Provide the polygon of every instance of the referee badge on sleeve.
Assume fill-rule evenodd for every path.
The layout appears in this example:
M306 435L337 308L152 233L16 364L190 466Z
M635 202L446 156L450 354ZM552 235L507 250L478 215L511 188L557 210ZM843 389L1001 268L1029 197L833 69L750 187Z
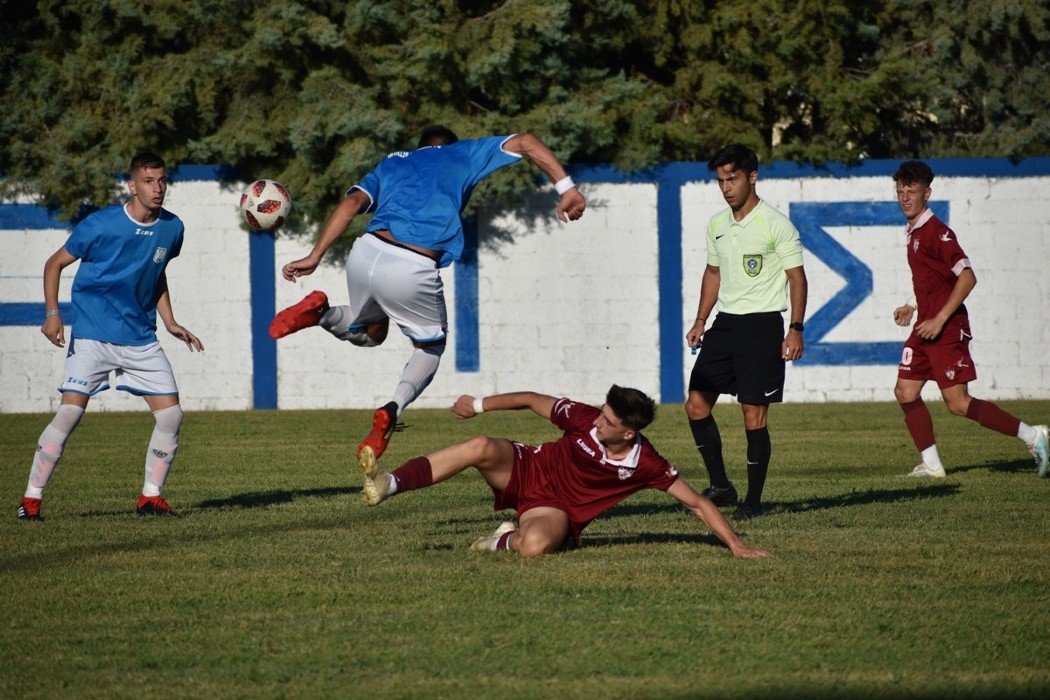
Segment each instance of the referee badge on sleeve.
M745 254L743 257L743 266L745 271L749 277L755 277L760 274L763 264L763 256L760 254Z

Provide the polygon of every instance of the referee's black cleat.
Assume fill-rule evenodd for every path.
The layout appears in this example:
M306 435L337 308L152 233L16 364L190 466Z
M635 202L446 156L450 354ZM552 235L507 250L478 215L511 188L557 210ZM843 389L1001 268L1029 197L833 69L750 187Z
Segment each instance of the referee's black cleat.
M710 486L703 491L702 495L709 499L715 505L719 507L735 505L738 501L738 494L734 486L731 484L727 487L722 487Z
M740 505L733 514L732 518L736 521L744 521L763 516L766 513L761 505L749 504L745 502Z

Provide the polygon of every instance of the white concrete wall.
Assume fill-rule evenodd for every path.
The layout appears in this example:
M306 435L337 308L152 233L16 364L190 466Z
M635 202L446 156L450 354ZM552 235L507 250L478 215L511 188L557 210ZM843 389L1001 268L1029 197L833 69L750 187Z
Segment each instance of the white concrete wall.
M599 402L613 381L660 396L659 287L656 184L594 184L583 186L590 206L583 220L565 226L553 218L554 194L536 194L523 216L482 217L479 262L480 371L455 372L455 266L443 272L452 334L437 377L416 406L445 407L461 393L481 394L530 389ZM968 302L975 339L972 346L979 377L970 390L983 398L1050 398L1050 278L1046 267L1050 246L1050 175L1024 178L937 177L933 198L951 201L951 223L974 264L979 284ZM237 193L209 181L175 183L166 204L188 225L183 253L167 268L176 318L204 341L205 353L191 353L161 329L160 337L175 369L185 407L190 410L253 408L248 239L236 216ZM366 408L388 401L411 348L395 328L381 348L365 349L338 342L320 329L310 329L278 341L279 408ZM903 341L907 332L892 324L891 311L910 295L901 224L878 229L845 227L828 232L874 271L874 293L825 338L831 341ZM0 412L51 412L57 408L64 353L46 341L35 326L0 326ZM788 401L891 400L895 366L789 366L786 396ZM700 277L705 261L704 232L708 218L725 205L712 182L695 182L682 187L682 376L687 378L693 359L684 346L684 332L695 313ZM64 230L0 230L0 302L41 302L42 264L67 236ZM893 181L883 177L759 179L758 194L786 212L792 202L894 201ZM293 303L312 288L324 289L336 304L346 300L342 265L336 263L293 285L275 277L278 309ZM811 315L844 285L841 277L807 253ZM111 389L94 399L95 410L142 410L142 400ZM307 243L281 237L276 243L276 266L306 254ZM73 268L64 275L61 301L67 301Z

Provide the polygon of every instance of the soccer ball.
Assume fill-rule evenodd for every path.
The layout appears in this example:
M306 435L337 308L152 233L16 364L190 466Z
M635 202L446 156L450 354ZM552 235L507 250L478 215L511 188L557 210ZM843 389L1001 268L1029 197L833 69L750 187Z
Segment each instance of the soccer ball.
M275 230L283 224L292 207L291 197L287 189L278 182L268 179L259 179L254 182L242 193L239 208L244 219L250 228L260 231L268 231Z

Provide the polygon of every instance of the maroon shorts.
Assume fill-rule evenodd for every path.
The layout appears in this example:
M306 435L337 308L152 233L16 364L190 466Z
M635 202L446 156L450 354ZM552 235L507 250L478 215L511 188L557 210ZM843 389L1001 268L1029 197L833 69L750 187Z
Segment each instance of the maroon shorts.
M545 465L543 456L534 447L512 442L515 452L514 464L510 478L506 488L502 490L492 488L494 496L494 511L514 508L518 517L529 510L539 507L548 507L560 510L567 514L574 544L578 546L581 533L587 523L574 521L572 508L561 499L548 479L549 470Z
M936 344L918 338L913 334L906 340L898 370L898 379L923 381L934 380L941 390L957 385L969 383L977 378L976 369L969 351L970 331L967 316L962 315L951 318L945 326Z

